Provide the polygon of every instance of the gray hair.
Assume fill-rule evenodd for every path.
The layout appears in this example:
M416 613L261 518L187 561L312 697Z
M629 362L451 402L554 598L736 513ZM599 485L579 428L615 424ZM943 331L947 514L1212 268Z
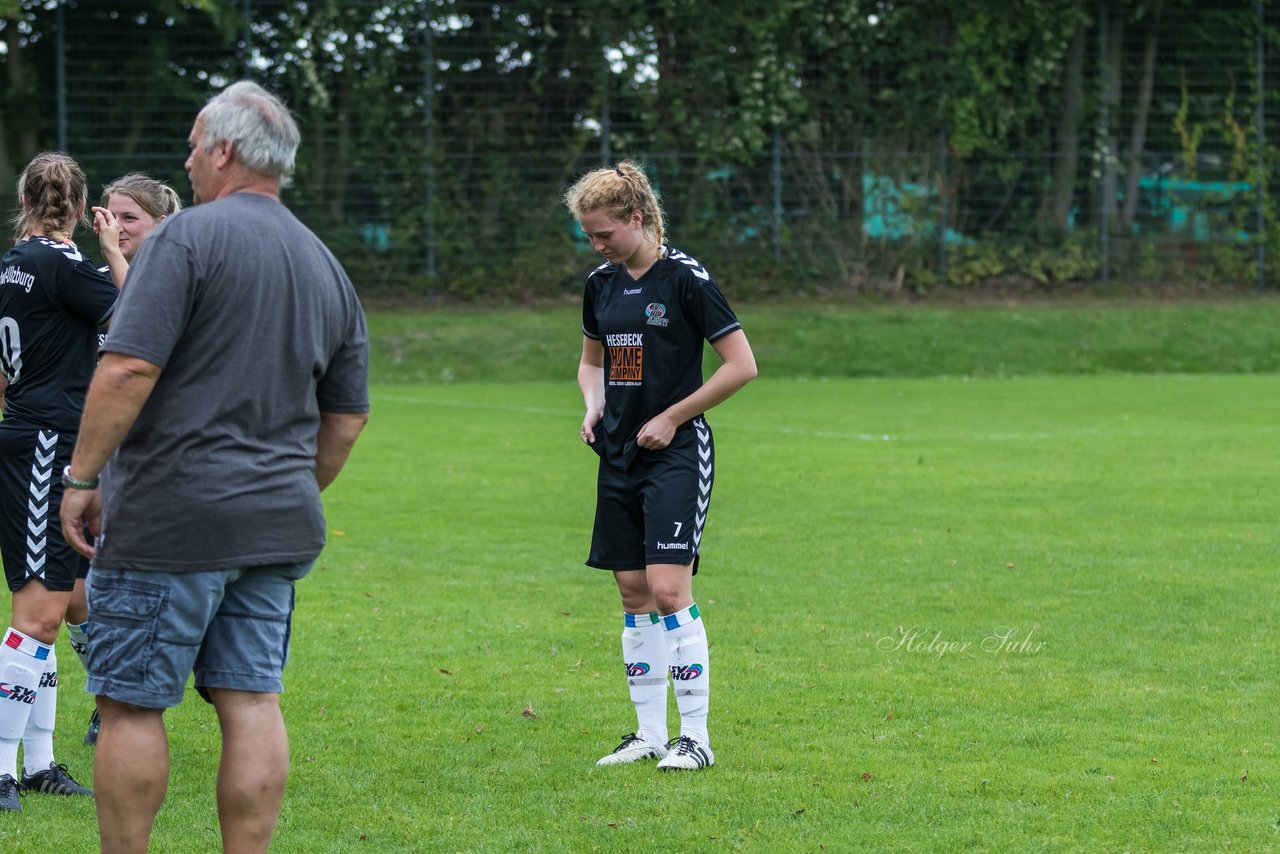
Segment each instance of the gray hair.
M240 81L230 85L211 99L202 110L204 151L210 154L220 142L231 142L241 162L252 172L287 180L293 171L295 156L301 139L297 125L285 105L275 96L257 84L249 81Z

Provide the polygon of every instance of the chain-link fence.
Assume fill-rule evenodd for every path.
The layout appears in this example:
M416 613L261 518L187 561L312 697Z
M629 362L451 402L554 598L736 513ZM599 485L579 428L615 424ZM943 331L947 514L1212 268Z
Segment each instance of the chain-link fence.
M1269 4L1244 2L940 3L799 2L791 4L547 2L479 3L466 0L235 0L194 4L166 0L103 2L36 3L3 22L9 85L0 104L0 177L11 177L33 145L61 145L81 161L95 187L126 171L148 171L190 195L182 167L191 120L209 94L231 80L249 76L286 97L305 136L287 203L334 248L364 292L402 289L467 298L529 298L574 293L594 258L558 199L565 185L587 168L628 155L643 162L663 195L672 242L708 263L726 285L741 294L1082 284L1271 287L1272 191L1280 19Z

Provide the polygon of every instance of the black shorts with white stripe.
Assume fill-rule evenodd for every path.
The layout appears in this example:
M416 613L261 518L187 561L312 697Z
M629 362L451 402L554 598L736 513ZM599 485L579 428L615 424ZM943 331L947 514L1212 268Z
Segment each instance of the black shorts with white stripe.
M70 591L87 568L88 562L63 539L59 515L62 494L61 473L70 460L76 436L51 430L10 424L0 426L0 552L9 589L15 592L34 579L52 591Z
M711 429L700 416L680 428L668 447L659 451L638 450L625 470L601 460L597 481L597 506L588 566L609 570L633 570L656 564L692 564L695 575L698 570L699 555L714 479L714 445Z

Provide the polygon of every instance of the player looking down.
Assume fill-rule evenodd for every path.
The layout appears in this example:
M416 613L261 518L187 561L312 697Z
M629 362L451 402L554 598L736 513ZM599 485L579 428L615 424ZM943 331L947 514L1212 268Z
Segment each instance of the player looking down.
M624 610L622 649L626 676L638 720L636 729L597 764L610 765L657 758L659 770L696 770L715 763L708 732L709 678L707 634L692 592L714 476L714 439L702 414L727 399L757 375L754 356L741 326L705 266L665 243L661 206L640 166L626 161L587 173L564 194L565 203L604 262L587 277L583 306L583 344L577 379L586 405L579 437L600 454L594 529L587 565L613 572ZM673 683L680 719L680 736L668 742L667 713L668 675ZM704 341L710 342L723 364L703 383L702 360Z

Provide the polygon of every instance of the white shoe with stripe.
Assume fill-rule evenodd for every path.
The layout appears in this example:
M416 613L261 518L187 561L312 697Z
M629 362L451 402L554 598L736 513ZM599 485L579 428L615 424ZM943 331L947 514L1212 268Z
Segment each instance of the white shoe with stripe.
M634 732L623 737L622 742L609 754L598 760L597 765L603 766L630 763L650 759L662 759L668 755L668 749L661 742L649 740L641 737Z
M664 759L659 762L657 768L662 771L681 770L696 770L712 766L714 762L714 755L710 747L693 738L686 736L681 736L668 745L669 751Z

